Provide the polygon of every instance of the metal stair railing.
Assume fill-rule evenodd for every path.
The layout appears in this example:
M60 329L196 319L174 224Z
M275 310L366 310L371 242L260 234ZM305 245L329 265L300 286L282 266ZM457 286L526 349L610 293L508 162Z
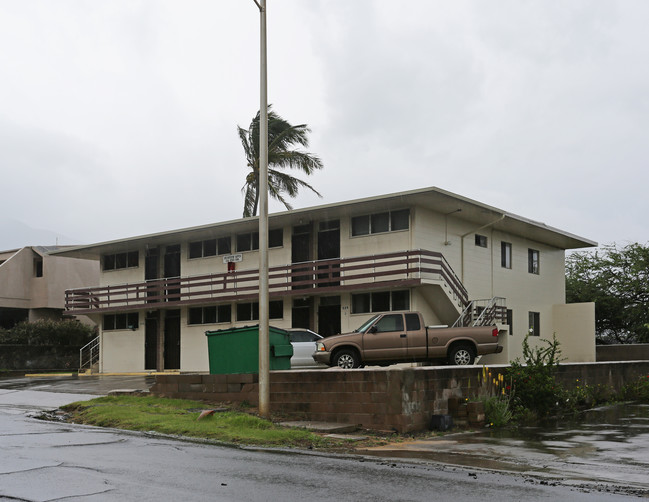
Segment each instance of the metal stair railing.
M470 302L455 322L452 327L483 326L492 325L497 322L505 322L506 318L506 309L505 298L499 297L494 297L489 299L474 300Z
M91 341L80 349L80 356L79 373L87 370L91 370L93 365L99 361L99 337L97 337Z

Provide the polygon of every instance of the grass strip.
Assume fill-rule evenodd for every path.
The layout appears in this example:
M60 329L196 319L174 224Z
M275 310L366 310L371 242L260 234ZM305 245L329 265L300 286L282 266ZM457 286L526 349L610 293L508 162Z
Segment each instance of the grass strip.
M85 401L76 402L62 407L70 415L69 422L138 431L154 431L166 434L208 439L238 444L310 448L332 448L343 446L344 441L328 439L303 429L286 428L276 425L269 421L250 414L237 411L218 412L197 420L202 410L212 407L204 402L147 396L107 396Z

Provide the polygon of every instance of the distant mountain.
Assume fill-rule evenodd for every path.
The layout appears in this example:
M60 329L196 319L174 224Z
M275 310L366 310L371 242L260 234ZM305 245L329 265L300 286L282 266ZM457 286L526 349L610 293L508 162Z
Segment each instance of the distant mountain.
M0 250L7 250L31 246L70 245L79 244L79 242L58 233L48 230L33 228L19 221L11 219L0 219Z

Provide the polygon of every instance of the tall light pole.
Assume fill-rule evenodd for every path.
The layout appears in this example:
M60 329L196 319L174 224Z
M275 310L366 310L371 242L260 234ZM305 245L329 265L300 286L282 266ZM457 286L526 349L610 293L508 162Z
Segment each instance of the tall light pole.
M268 117L267 94L267 61L266 38L266 0L253 0L260 10L260 131L259 146L260 150L259 163L259 175L258 184L260 208L259 219L259 254L260 258L259 269L259 415L268 418L270 414L269 352L269 294L268 271Z

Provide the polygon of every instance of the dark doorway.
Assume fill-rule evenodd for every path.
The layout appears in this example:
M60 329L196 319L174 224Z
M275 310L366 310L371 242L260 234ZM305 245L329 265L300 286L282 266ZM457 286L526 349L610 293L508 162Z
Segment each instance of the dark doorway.
M165 312L164 329L164 369L180 369L180 310L176 309L174 310L169 310Z
M311 224L306 224L293 227L291 258L291 263L298 263L307 262L312 260L311 245L312 237ZM293 273L299 272L301 275L293 275L292 282L299 283L292 286L292 289L302 289L312 287L311 281L312 277L311 269L312 265L302 267L293 267ZM306 282L306 284L298 284L301 282ZM304 276L300 272L305 272Z
M332 220L319 223L317 242L317 259L322 260L335 259L340 258L340 227L339 220ZM340 277L339 264L333 265L318 265L318 280ZM327 281L319 282L319 287L339 285L339 281Z
M147 315L145 322L145 370L154 370L158 369L157 366L158 339L158 333L159 313L155 311L155 313Z
M298 328L313 329L312 308L313 303L312 298L298 299L293 299L292 318L291 327Z
M160 301L161 293L159 285L153 281L160 278L160 271L159 248L150 248L146 250L145 259L145 280L152 282L147 287L147 302L152 303Z
M27 321L29 317L29 309L1 308L0 311L0 328L6 329L10 329L20 322Z
M165 248L164 263L164 276L167 280L167 289L166 293L167 297L167 301L180 301L180 288L174 288L175 285L180 283L181 268L180 251L180 245L172 245Z
M340 300L340 296L331 296L329 297L321 297L319 302L318 313L318 333L325 337L341 333L341 318L340 314L341 310Z

